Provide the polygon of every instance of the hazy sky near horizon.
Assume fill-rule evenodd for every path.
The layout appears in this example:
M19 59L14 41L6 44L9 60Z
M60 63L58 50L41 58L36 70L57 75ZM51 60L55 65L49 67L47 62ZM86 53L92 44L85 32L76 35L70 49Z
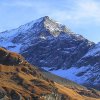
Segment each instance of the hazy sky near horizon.
M0 32L11 29L19 27L19 26L44 16L48 16L57 21L63 24L64 24L74 32L82 35L86 38L97 43L98 42L100 42L100 0L0 0Z

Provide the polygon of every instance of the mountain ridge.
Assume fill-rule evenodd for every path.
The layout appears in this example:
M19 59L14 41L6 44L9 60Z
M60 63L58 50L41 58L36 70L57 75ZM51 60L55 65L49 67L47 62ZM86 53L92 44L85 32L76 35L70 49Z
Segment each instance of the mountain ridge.
M39 19L40 20L35 22L37 23L32 22L32 26L31 23L28 28L27 26L28 24L23 25L17 29L16 29L12 32L13 31L9 32L10 31L3 33L5 34L0 33L0 46L3 47L7 48L9 50L13 51L18 52L23 55L26 59L28 61L32 64L36 66L44 68L44 67L48 67L51 70L55 72L55 70L58 71L60 70L62 73L62 70L65 69L66 71L67 72L63 71L65 73L64 75L65 77L71 79L71 81L73 77L72 76L73 74L76 78L75 82L79 81L80 84L84 84L88 82L90 83L91 82L91 88L95 82L95 80L93 84L92 81L90 79L92 76L92 74L87 77L87 79L83 78L85 73L88 73L87 67L83 66L79 66L79 64L78 62L88 53L90 49L95 47L96 44L86 39L82 36L74 33L72 32L66 27L62 25L57 23L48 17L46 16ZM96 75L99 77L99 66L98 68L98 72L97 74L93 76L95 79ZM95 61L93 62L97 63L99 62L99 56L97 61L93 58ZM69 73L69 70L71 74L66 76L66 73ZM90 65L89 69L92 70L92 68ZM99 84L99 80L100 80L98 77L98 86ZM96 70L96 69L93 65L94 70ZM89 60L90 59L87 59L87 63ZM80 65L84 64L84 62L80 62L83 63ZM89 62L88 65L92 63L90 62ZM83 71L82 73L82 70L86 72L84 73ZM76 70L78 73L75 72ZM26 30L23 29L28 29ZM44 18L44 20L42 19ZM74 68L74 72L73 71Z

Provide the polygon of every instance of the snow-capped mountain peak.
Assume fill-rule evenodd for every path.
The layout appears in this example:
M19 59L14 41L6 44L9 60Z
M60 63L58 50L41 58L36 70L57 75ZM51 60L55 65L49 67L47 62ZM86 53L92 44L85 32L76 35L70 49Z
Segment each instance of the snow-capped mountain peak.
M52 36L56 37L62 32L67 32L68 34L72 33L66 26L59 23L53 20L47 16L43 16L45 17L42 17L36 20L30 22L24 25L22 25L19 27L18 28L7 31L2 32L0 33L0 37L2 37L6 38L20 34L22 34L27 33L24 35L29 35L27 34L31 32L33 35L40 35L40 33L38 32L45 30L45 31L49 31L51 33L48 35L54 35ZM43 33L42 31L41 33Z
M50 31L53 36L56 37L62 32L73 33L70 31L71 30L66 27L66 26L59 23L54 20L53 20L47 16L46 15L43 19L45 20L43 20L44 22L44 26L46 29Z
M26 24L19 27L20 32L21 31L25 30L23 31L33 30L35 26L35 31L39 31L44 29L48 31L50 31L51 35L54 35L52 36L56 37L62 32L66 32L70 34L71 33L73 33L69 30L71 29L69 29L64 25L63 25L52 19L48 16L43 16L45 17L42 17L34 21L32 21Z
M51 38L57 39L54 37L58 37L59 35L59 39L64 39L62 40L66 39L69 40L73 39L73 44L75 40L80 41L86 41L86 39L80 35L77 35L72 32L64 25L60 24L57 22L53 20L47 16L43 16L45 17L42 17L38 19L25 24L26 25L22 25L19 27L18 28L3 32L0 33L0 44L1 48L3 46L9 49L11 47L16 47L20 48L20 46L24 44L24 47L28 47L26 45L30 46L34 41L36 44L38 38L39 41L40 40L53 39ZM18 44L18 46L15 45ZM87 42L89 42L88 40ZM15 49L14 50L15 52ZM19 50L18 51L19 53Z
M81 81L87 74L88 76L87 78L92 82L90 77L92 77L92 72L94 72L95 73L94 77L95 79L96 75L99 77L100 68L99 66L100 64L100 44L96 45L92 42L86 39L82 36L77 34L72 33L67 27L53 20L47 16L44 17L43 17L34 21L32 21L15 29L8 31L7 31L0 33L0 46L3 47L4 47L12 51L20 53L32 64L41 67L47 67L53 70L63 69L67 70L66 72L68 72L68 69L69 67L69 72L70 74L72 71L72 75L76 75L76 77L80 78ZM89 56L91 53L93 56L94 57ZM86 81L85 79L83 83L86 83L87 79ZM99 71L97 72L96 73L93 71ZM100 79L100 78L97 80L99 81ZM94 82L96 83L96 79ZM90 84L94 86L92 83ZM91 75L89 74L90 72L91 74ZM68 79L72 78L71 76L70 78ZM76 73L75 71L76 68ZM83 71L85 72L80 72ZM88 58L87 56L88 54ZM86 75L85 73L86 71Z

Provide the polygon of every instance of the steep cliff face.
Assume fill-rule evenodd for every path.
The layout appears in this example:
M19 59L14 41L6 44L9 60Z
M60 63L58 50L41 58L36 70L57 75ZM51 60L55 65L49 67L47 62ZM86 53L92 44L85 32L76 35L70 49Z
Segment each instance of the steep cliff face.
M21 55L14 53L13 53L2 48L0 48L0 57L1 55L0 62L0 100L84 100L88 98L95 99L93 100L99 99L100 95L100 93L98 92L93 93L91 92L95 90L88 90L84 88L79 89L74 88L72 89L68 87L64 86L61 84L55 82L45 77L41 71L34 66L32 66L26 61L24 59ZM11 58L10 59L8 55L10 55ZM83 94L81 96L81 93L85 93Z

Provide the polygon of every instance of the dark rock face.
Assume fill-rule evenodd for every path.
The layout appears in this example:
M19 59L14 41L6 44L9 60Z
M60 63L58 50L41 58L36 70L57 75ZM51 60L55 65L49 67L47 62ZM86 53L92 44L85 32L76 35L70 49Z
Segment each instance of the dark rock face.
M48 37L50 38L46 37L49 39L44 40L38 39L36 43L34 43L22 52L21 53L29 62L37 66L42 67L49 67L57 69L62 68L68 68L75 64L81 57L85 55L88 50L91 46L92 44L93 46L92 42L90 45L89 42L89 41L83 38L80 38L76 36L73 34L61 33L58 37L54 38L56 37Z

